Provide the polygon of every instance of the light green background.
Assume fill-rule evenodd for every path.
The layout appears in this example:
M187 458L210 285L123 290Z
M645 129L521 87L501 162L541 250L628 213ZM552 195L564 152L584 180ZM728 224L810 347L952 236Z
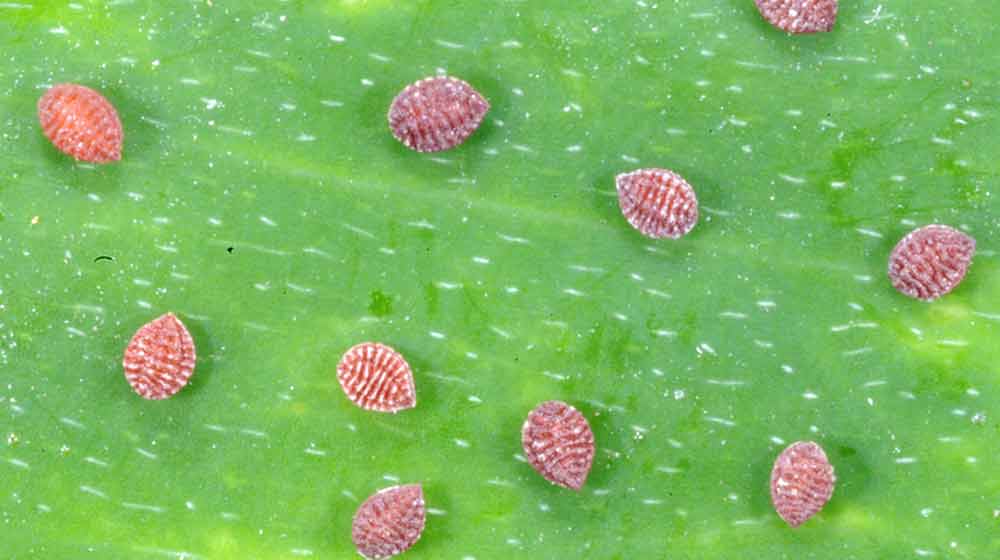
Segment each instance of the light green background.
M430 513L424 535L406 559L731 559L990 558L1000 553L998 457L1000 289L997 204L1000 43L995 34L1000 4L968 0L844 1L834 33L789 37L765 25L749 0L567 2L559 1L131 1L71 3L18 0L0 4L0 434L0 556L14 558L351 558L350 517L366 495L397 482L423 482ZM468 80L493 103L483 127L461 148L438 156L408 152L387 131L389 101L406 84L442 70ZM47 86L67 80L98 88L118 107L125 129L124 160L112 166L79 165L54 150L40 133L33 107ZM899 296L885 279L887 254L908 230L933 221L961 227L977 238L980 248L968 278L953 294L931 305ZM585 412L599 442L593 472L579 495L548 484L520 459L519 428L529 409L545 399L563 399ZM190 386L168 402L144 402L123 381L120 354L136 328L169 309L179 314L195 336L200 360ZM613 175L641 166L674 168L696 186L702 220L684 240L652 242L633 232L619 215ZM372 338L403 351L416 373L419 406L396 416L368 413L349 404L335 381L335 364L346 347ZM785 445L802 438L823 444L840 478L831 503L802 529L790 530L772 511L767 488L772 461Z

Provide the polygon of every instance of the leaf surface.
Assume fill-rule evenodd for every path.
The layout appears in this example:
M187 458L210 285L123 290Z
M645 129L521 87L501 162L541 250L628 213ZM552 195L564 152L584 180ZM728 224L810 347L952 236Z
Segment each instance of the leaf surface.
M834 32L793 38L769 27L749 1L609 2L584 6L561 1L89 2L64 4L24 0L0 4L2 138L0 146L0 412L6 444L0 444L0 540L15 558L351 558L350 519L362 499L385 486L420 482L428 507L427 529L405 558L872 558L899 557L986 558L997 555L1000 286L996 189L1000 7L984 2L843 2ZM466 145L442 154L414 154L391 137L385 115L390 101L406 84L441 71L465 79L490 100L491 112ZM49 85L69 81L95 87L116 106L125 130L123 161L109 166L79 165L52 148L39 129L34 104ZM962 286L930 305L898 295L886 279L887 255L913 227L936 222L962 228L978 240L978 253ZM552 398L568 402L585 414L598 442L593 470L580 494L552 486L520 456L520 425L533 406ZM122 352L137 327L172 310L195 337L199 361L189 385L171 400L150 403L133 394L122 374ZM618 209L613 177L639 167L669 167L697 190L702 220L683 240L650 241L630 228ZM395 415L378 415L352 406L338 387L335 364L346 348L369 339L398 349L414 369L419 406ZM769 504L768 477L776 454L797 439L818 441L836 469L838 485L826 509L798 530L787 528Z

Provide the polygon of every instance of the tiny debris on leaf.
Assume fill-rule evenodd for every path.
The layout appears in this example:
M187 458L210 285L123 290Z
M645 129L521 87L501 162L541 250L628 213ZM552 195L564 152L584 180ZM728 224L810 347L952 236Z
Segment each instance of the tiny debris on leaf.
M93 163L108 163L120 160L123 140L123 129L116 110L106 98L96 91L81 85L68 83L53 86L39 99L37 109L40 124L44 134L56 148L78 160Z
M416 403L415 385L412 370L402 355L389 346L380 343L366 342L351 347L343 356L337 366L337 374L338 380L347 397L361 408L382 412L394 412L415 407Z
M125 349L123 364L125 377L135 392L144 398L154 400L169 398L182 389L188 382L195 368L196 356L194 342L188 330L174 314L169 312L139 328Z
M838 6L838 0L755 0L756 5L763 18L777 28L788 33L797 34L828 32L832 30L836 21Z
M808 520L821 510L832 496L836 480L834 470L822 448L814 442L796 442L787 447L777 458L772 469L770 484L772 502L779 516L794 528L799 526Z
M893 286L902 294L925 301L932 301L954 290L964 279L975 253L976 241L968 235L948 226L933 224L913 230L897 243L890 256L888 266L888 276Z
M645 236L656 239L665 238L679 238L691 231L698 221L698 203L694 190L689 183L673 171L662 169L651 168L638 170L618 175L615 179L620 208L627 221L637 230Z
M383 559L397 555L407 550L418 541L425 527L426 513L422 487L418 484L384 488L371 496L359 507L354 516L352 526L352 540L358 552L367 559Z
M595 453L595 445L593 433L585 417L573 407L561 401L547 401L540 404L529 414L522 427L522 447L529 464L546 479L554 484L578 491L582 488L590 471Z
M393 135L407 147L420 152L435 152L452 149L461 144L479 127L490 106L487 100L469 84L457 78L440 76L425 78L408 86L392 101L388 114L389 125Z

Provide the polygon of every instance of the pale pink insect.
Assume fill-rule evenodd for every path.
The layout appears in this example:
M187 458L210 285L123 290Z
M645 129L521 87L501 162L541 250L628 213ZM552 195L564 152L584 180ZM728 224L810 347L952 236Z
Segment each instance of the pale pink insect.
M522 428L522 447L529 464L546 479L554 484L575 490L580 490L586 480L591 468L595 451L594 435L585 417L573 407L561 401L547 401L540 404L530 412Z
M107 163L120 160L123 140L123 130L117 112L109 101L99 93L82 85L66 83L53 86L39 99L37 108L40 125L45 135L57 149L81 161L96 163Z
M418 541L424 529L426 513L422 487L418 484L412 484L387 488L379 491L367 499L358 509L353 519L352 528L352 540L358 552L363 556L370 559L380 559L392 557L407 550Z
M756 6L764 18L775 27L789 33L799 34L831 31L836 21L838 6L838 0L755 0Z
M651 168L638 170L618 175L615 179L620 208L627 221L637 230L645 236L657 239L662 238L678 238L688 233L696 225L699 216L698 203L694 190L688 182L675 172L664 169Z
M913 230L897 243L890 256L888 264L888 276L893 286L900 292L908 296L926 301L934 300L954 290L965 277L975 252L976 242L971 236L948 226L933 224Z
M479 126L490 107L488 101L468 83L457 78L440 76L422 79L408 86L393 100L388 113L389 126L394 136L407 147L420 152L434 152L451 149L463 143Z
M123 363L125 377L135 392L146 399L156 400L169 398L182 389L188 382L194 371L196 360L196 354L193 340L188 330L174 314L168 312L138 329L125 349Z
M403 356L392 348L381 343L365 342L352 347L342 357L337 367L337 375L339 383L350 400L362 408L382 412L397 412L401 410L412 408L416 405L416 397L413 373Z
M820 511L830 499L833 493L836 480L834 470L822 448L814 442L796 442L786 448L777 458L772 469L770 484L772 502L779 516L794 528L799 526Z

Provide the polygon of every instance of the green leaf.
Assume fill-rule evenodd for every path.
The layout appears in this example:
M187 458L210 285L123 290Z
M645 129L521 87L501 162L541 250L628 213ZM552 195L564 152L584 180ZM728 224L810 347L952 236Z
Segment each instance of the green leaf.
M6 444L0 444L0 542L13 558L349 558L351 517L362 499L386 485L421 482L431 511L423 536L405 558L988 558L997 555L1000 286L996 185L999 175L997 6L980 2L844 2L833 33L790 37L765 24L750 1L604 2L265 1L54 3L20 0L0 4L4 130L0 143L0 411ZM410 153L386 129L387 105L404 85L442 70L469 81L492 102L487 121L465 145L438 155ZM34 105L47 86L68 80L97 88L117 107L125 128L124 160L109 166L80 165L56 151L40 133ZM905 232L932 221L961 227L977 238L979 250L966 281L953 293L930 305L898 295L885 278L887 255ZM599 443L593 471L580 494L550 485L520 459L520 426L529 410L547 398L566 400L587 415ZM123 381L121 355L135 329L167 310L182 316L195 338L200 359L190 385L169 401L145 402ZM697 189L703 219L683 240L649 241L627 226L618 209L612 177L638 167L670 167ZM365 412L349 403L334 378L341 352L363 340L379 340L401 350L415 370L419 405L395 416ZM771 464L786 444L807 438L823 445L836 469L839 485L825 510L794 531L774 514L767 491Z

